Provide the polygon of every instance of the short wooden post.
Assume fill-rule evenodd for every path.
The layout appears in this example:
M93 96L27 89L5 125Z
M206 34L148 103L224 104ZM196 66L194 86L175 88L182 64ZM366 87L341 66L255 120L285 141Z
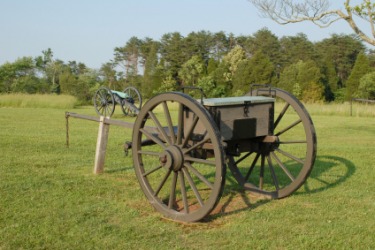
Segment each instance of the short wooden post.
M109 128L109 124L105 124L105 118L104 116L100 116L98 136L97 141L95 159L94 174L99 174L103 172L104 168L106 149L108 140Z

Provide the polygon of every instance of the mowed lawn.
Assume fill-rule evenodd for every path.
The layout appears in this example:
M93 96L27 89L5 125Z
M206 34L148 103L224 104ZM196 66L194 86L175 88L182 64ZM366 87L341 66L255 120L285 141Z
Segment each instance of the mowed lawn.
M134 173L131 155L125 157L122 144L131 138L131 130L111 125L104 174L93 175L94 160L98 123L70 118L70 148L65 147L66 124L65 109L47 108L2 108L0 110L0 249L213 249L375 249L375 116L364 117L320 114L314 111L312 116L318 136L318 156L312 173L306 184L291 196L281 200L255 201L245 192L241 191L228 169L225 190L217 211L202 222L190 224L179 223L165 219L151 207L141 190ZM92 107L68 110L72 112L95 115ZM114 118L131 121L135 118L124 118L117 110Z

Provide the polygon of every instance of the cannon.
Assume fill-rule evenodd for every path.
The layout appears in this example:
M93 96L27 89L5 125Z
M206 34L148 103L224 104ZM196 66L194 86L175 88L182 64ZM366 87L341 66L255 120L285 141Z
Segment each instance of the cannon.
M93 100L94 105L96 113L99 115L107 117L111 117L115 110L115 105L119 104L124 115L129 116L134 116L138 114L140 109L142 105L142 100L140 92L134 87L129 87L125 88L123 92L112 90L108 88L103 86L98 89L95 93Z
M132 139L124 144L125 152L131 152L136 176L142 190L153 207L166 217L177 221L190 222L199 221L212 212L221 198L225 183L227 166L232 173L235 180L241 188L254 195L271 199L280 199L291 195L305 183L314 165L317 149L317 140L314 126L311 118L304 106L296 97L281 89L262 85L252 87L246 95L241 97L205 98L196 99L182 92L168 92L157 95L148 100L138 113L134 123L105 119L105 123L118 125L132 129ZM104 98L106 103L113 104L116 93L102 87L98 103ZM109 115L112 110L102 111ZM106 105L100 104L98 110ZM85 119L97 120L81 116Z

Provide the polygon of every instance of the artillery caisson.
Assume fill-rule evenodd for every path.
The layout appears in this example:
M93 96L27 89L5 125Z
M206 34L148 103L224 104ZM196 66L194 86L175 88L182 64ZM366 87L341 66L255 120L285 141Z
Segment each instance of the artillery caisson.
M164 93L152 98L140 109L133 127L132 142L126 143L126 150L132 148L132 157L137 178L144 193L152 205L165 216L174 220L191 222L200 220L211 213L220 200L224 186L227 164L240 186L250 192L270 198L283 198L293 193L306 181L314 165L317 144L316 135L312 120L303 105L292 95L280 89L268 87L261 87L241 97L215 98L197 100L186 94L178 92Z
M111 124L133 129L131 142L125 142L125 152L131 150L135 172L141 188L152 205L166 217L179 221L192 222L200 220L212 212L222 196L227 166L240 186L252 194L273 199L279 199L289 196L304 184L313 168L317 149L317 141L313 122L303 105L296 97L281 89L262 85L255 89L251 89L247 95L239 97L213 98L203 99L203 91L199 101L189 95L179 92L168 92L153 97L141 108L142 102L139 91L131 87L122 92L114 91L104 87L98 89L94 97L95 109L101 118L67 112L67 145L69 145L68 118L75 117L100 122L95 163L95 173L103 172L105 149L108 138L108 126ZM109 119L114 111L115 104L120 104L125 115L137 115L134 123Z

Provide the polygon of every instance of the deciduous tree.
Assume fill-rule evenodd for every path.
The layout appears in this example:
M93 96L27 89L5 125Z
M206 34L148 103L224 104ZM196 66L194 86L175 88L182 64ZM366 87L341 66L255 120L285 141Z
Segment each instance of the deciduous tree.
M281 74L278 86L279 87L289 92L294 94L298 98L302 98L305 91L309 91L312 89L316 90L315 85L323 87L322 83L320 81L322 76L319 68L314 61L311 60L306 62L302 61L292 64L284 69L284 70ZM320 94L321 95L323 94L323 90ZM314 85L314 87L309 86Z
M330 60L333 64L337 73L339 79L338 83L337 88L341 88L344 87L356 60L357 56L360 52L366 50L362 42L353 36L349 35L340 35L334 34L329 38L325 39L315 44L317 54L321 58L325 58L325 60Z
M250 59L244 60L238 65L238 68L233 78L233 88L232 93L238 95L247 93L250 89L250 84L269 84L273 83L273 77L275 73L275 68L273 64L267 56L260 51L257 51Z
M358 88L360 83L360 79L365 75L373 71L373 68L371 68L369 60L367 56L362 52L358 56L355 63L347 82L346 83L346 99L349 100L357 94Z
M113 50L115 50L115 55L114 62L123 67L124 68L124 72L126 76L136 76L138 73L138 65L140 57L140 52L141 40L136 37L131 37L123 47L117 47Z
M183 84L189 86L189 85L194 86L197 84L199 77L204 71L204 64L202 60L199 55L194 55L188 61L183 64L181 69L179 71L179 77L182 81Z
M363 76L360 80L360 82L359 87L357 92L356 97L367 99L375 100L375 72L371 72Z

